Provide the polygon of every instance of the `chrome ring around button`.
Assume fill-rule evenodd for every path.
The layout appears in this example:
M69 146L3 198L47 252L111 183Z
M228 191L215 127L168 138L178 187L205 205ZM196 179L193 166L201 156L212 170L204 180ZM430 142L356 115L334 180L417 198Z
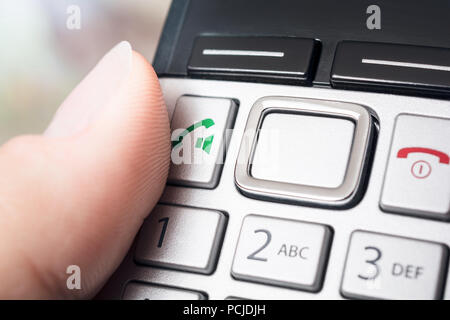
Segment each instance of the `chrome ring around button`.
M315 206L327 206L341 208L352 206L358 201L368 165L373 133L373 119L367 108L357 104L335 101L286 97L265 97L256 101L251 110L248 118L245 131L251 142L251 149L242 140L235 168L235 182L238 188L244 195L254 198L283 202L297 203ZM349 120L353 122L355 126L346 171L343 181L339 186L334 188L260 179L253 177L251 173L251 168L259 133L266 115L272 113L287 113Z

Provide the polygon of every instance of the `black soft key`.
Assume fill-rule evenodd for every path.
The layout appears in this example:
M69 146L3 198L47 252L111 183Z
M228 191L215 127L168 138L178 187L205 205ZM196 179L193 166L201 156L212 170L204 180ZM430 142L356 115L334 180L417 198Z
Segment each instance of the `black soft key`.
M442 48L406 45L363 42L344 41L338 44L331 75L331 82L334 87L361 89L388 92L395 92L408 94L450 96L450 49Z
M273 82L280 83L296 83L305 84L311 81L316 49L319 43L313 39L282 37L259 37L203 36L196 39L188 67L188 73L192 76L211 78Z

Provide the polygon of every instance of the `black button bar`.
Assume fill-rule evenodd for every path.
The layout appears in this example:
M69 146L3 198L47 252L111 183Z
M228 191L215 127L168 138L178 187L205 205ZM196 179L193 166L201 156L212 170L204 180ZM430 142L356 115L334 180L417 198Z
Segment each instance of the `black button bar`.
M203 36L196 39L188 67L189 75L198 77L258 81L284 83L311 83L313 64L318 43L313 39L282 37L253 37Z
M429 95L446 96L450 95L450 49L433 47L363 42L344 41L339 43L336 52L331 77L331 82L334 87L372 90L386 92L411 93L421 95Z

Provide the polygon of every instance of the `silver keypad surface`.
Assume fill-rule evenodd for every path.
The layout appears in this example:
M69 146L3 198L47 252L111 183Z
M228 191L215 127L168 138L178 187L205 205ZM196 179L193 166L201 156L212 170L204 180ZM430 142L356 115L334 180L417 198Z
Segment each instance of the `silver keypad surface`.
M235 278L313 291L317 291L320 287L330 244L331 232L328 227L320 225L287 220L276 219L251 215L244 219L233 263L232 273Z
M161 286L151 284L147 284L135 282L131 282L126 285L122 299L127 300L201 300L205 299L204 295L198 292L187 290Z
M450 274L448 274L447 278L446 289L444 299L446 300L450 300Z
M144 223L138 237L135 255L135 260L140 263L190 271L204 273L211 273L214 267L224 230L225 220L224 214L218 211L163 205L157 205L151 214Z
M433 167L429 178L445 177L446 166L436 155L413 152L393 158L403 148L424 147L449 154L447 139L434 133L447 132L450 119L450 101L446 100L323 88L212 80L161 78L160 82L172 124L182 97L193 97L192 112L198 115L182 125L185 129L197 120L209 117L194 106L213 112L220 99L221 111L210 116L234 129L228 136L225 160L212 184L202 184L211 178L210 171L193 185L186 179L169 182L156 209L151 212L124 261L99 295L99 298L122 298L127 284L134 282L172 289L203 293L209 299L224 299L228 297L240 297L251 299L450 299L447 250L450 245L450 226L445 217L446 193L440 189L448 180L430 184L427 179L408 178L414 161L425 160ZM297 195L299 180L304 180L305 172L285 173L283 181L254 179L255 186L265 193L249 196L235 184L236 167L253 107L261 98L280 109L308 107L310 112L295 114L309 116L318 109L345 105L365 117L370 114L373 142L363 155L365 171L355 170L356 192L349 195L360 200L350 206L318 205L288 200L286 194ZM402 189L415 191L410 203L401 202L398 189L389 200L384 196L392 182L398 183L397 168L405 168L405 183L411 184ZM195 139L193 146L206 155L204 140L210 136L210 128L199 127L185 135ZM320 181L309 181L311 190L336 185L343 175L333 171L328 182L325 171ZM339 151L335 158L340 164L346 151L333 145L328 153L324 149L322 154L332 158ZM307 260L298 257L299 248L307 246L316 250L302 252L315 255ZM316 149L310 147L308 151L281 149L285 153L307 156ZM271 122L272 128L283 127L277 123L285 118L274 112ZM270 188L273 183L283 183L283 196ZM425 184L422 194L406 179ZM169 218L161 248L159 243L167 214ZM380 269L376 280L364 280L359 277L374 277L376 266ZM318 116L316 127L328 127ZM426 167L416 167L414 173L424 174ZM215 104L204 104L200 98L211 99ZM290 118L286 130L296 129ZM259 178L268 179L263 170L258 170ZM316 140L317 148L329 146ZM264 247L269 235L260 228L271 233L270 242ZM353 139L349 158L356 148ZM376 247L382 254L376 262L378 250L366 248ZM430 193L435 195L434 201L427 200ZM327 170L343 170L332 165ZM250 255L267 261L248 259ZM346 116L326 118L345 120ZM252 176L250 167L243 174ZM301 139L314 139L303 134ZM314 145L302 140L304 146ZM251 139L247 145L256 145ZM189 108L183 118L190 115ZM336 130L341 130L338 120ZM213 140L210 152L217 140Z
M353 233L348 252L341 289L343 294L348 297L365 298L400 299L441 299L448 254L445 245L412 239L401 238L387 235L358 231Z

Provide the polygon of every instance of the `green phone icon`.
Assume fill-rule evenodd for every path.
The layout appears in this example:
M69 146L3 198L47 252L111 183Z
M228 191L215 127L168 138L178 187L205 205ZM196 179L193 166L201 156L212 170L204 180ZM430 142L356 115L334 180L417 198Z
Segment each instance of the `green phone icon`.
M173 149L182 145L182 141L185 136L192 132L196 129L202 127L209 128L215 124L213 120L209 118L207 118L193 124L187 128L176 137L175 140L172 140L172 149ZM215 135L211 135L205 138L198 138L195 144L195 148L200 148L208 154L210 153L211 148L214 136Z

